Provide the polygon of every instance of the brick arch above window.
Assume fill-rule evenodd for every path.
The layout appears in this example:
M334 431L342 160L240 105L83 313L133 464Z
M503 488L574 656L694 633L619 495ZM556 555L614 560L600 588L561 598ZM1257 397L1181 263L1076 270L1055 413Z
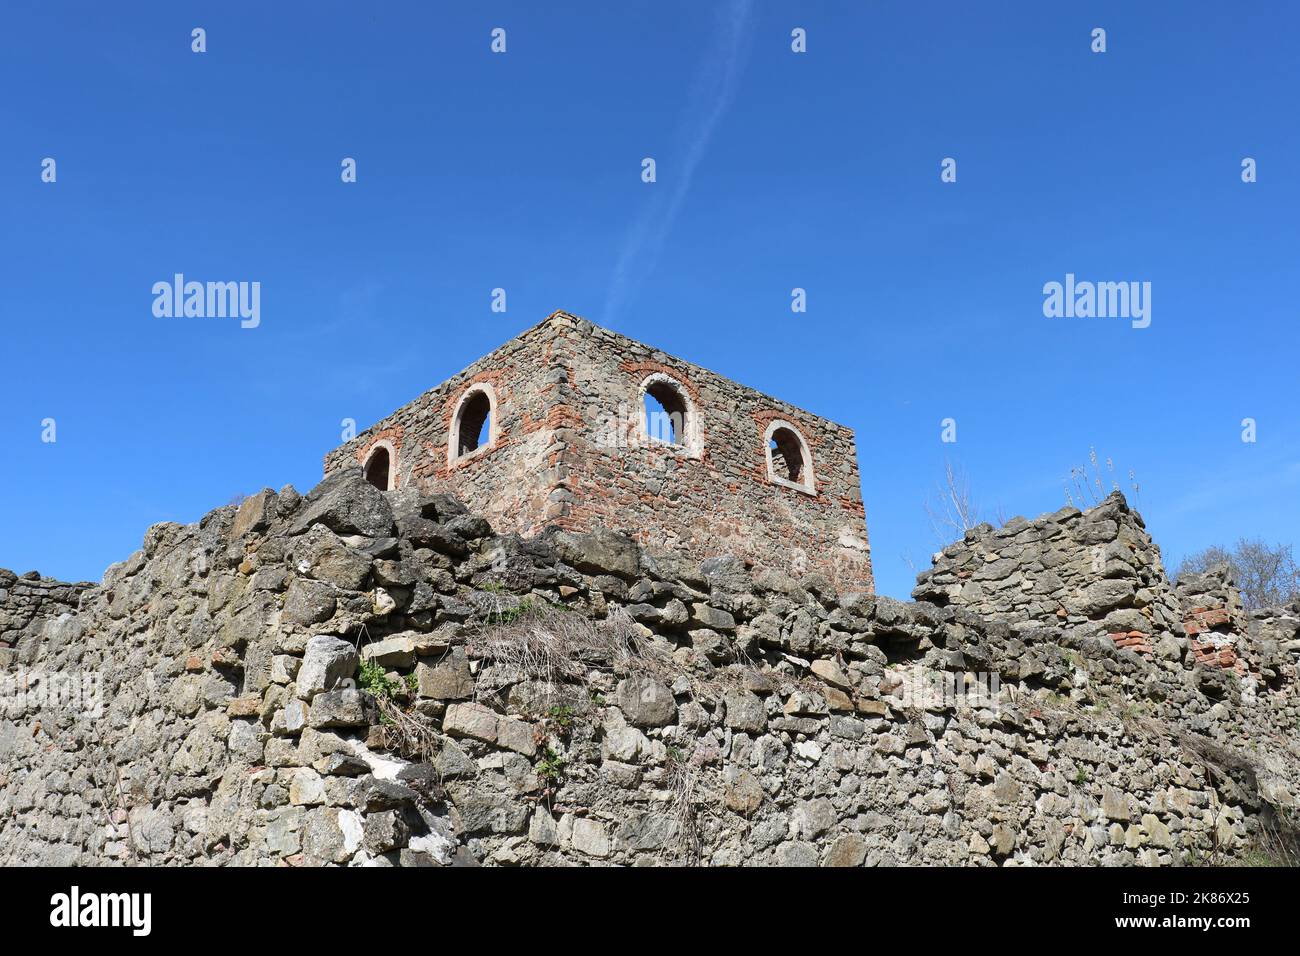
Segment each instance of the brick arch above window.
M370 476L369 472L372 465L378 466L375 456L379 448L386 449L388 456L388 475L385 490L394 490L401 486L399 469L403 438L403 428L399 425L377 430L362 436L361 442L355 451L355 460L361 467L368 480Z
M700 400L699 391L687 369L672 366L658 361L644 360L639 361L625 360L620 363L620 369L638 380L643 381L657 374L665 376L685 390L691 400L697 404Z
M780 419L771 419L764 432L763 441L767 478L773 483L798 490L810 495L816 495L816 480L813 460L809 444L802 431L791 422Z
M486 453L497 446L499 435L498 405L496 391L490 382L477 382L466 387L458 399L449 423L447 450L447 458L449 467ZM487 436L480 440L485 427Z
M649 444L681 449L689 457L700 457L703 449L703 424L699 408L692 391L687 385L666 371L654 371L643 378L639 385L634 411L640 424L638 432L642 441ZM657 403L658 409L651 410Z

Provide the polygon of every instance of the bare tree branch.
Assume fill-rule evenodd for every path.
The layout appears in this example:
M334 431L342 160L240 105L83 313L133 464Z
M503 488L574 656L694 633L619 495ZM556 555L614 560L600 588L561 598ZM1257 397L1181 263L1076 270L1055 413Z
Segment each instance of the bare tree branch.
M979 524L978 509L973 500L967 475L963 469L954 467L950 460L945 460L943 481L937 485L936 492L925 505L935 537L945 545L960 537Z

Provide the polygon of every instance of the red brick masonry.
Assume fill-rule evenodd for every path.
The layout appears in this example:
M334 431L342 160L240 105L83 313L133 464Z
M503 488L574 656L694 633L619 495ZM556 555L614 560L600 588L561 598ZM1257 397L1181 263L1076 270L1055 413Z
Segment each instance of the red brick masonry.
M534 534L550 523L578 531L601 525L629 533L651 552L671 552L698 559L735 553L756 568L799 576L820 572L840 591L871 591L874 585L853 431L565 312L556 313L325 456L325 471L365 459L376 442L386 439L394 444L395 488L412 486L449 491L490 520L498 531ZM468 388L487 382L496 395L492 445L448 467L447 447L455 409ZM678 446L644 438L643 387L652 375L676 382L689 407L688 440ZM768 476L765 428L778 419L797 430L812 459L804 465L815 481L811 489L773 482Z

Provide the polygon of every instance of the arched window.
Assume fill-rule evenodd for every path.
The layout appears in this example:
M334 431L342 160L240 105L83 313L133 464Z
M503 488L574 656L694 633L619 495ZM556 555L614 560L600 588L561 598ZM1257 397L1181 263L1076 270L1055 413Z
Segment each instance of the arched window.
M815 484L811 456L807 442L799 431L789 422L774 421L767 427L764 437L768 476L770 480L815 495Z
M678 391L665 382L657 382L647 388L644 399L646 433L650 438L667 444L680 445L684 443L686 410L685 403Z
M779 428L773 433L769 446L774 468L774 473L785 480L800 484L804 466L802 449L797 436L789 429Z
M448 452L449 464L474 455L494 446L496 438L496 396L490 385L483 383L471 387L462 396L454 413L450 431Z
M376 445L371 451L364 466L364 477L372 485L382 491L390 491L391 455L389 449L383 445Z
M681 448L693 455L698 455L700 450L700 429L693 403L682 385L664 373L656 373L645 380L641 387L641 405L643 410L641 434L647 441Z

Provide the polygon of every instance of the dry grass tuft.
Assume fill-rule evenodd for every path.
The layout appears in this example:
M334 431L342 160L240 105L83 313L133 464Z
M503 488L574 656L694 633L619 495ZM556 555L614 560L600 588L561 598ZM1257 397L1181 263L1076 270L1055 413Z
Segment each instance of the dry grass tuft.
M471 653L490 663L502 666L548 684L581 682L593 665L626 666L658 656L624 610L614 608L606 619L595 622L583 615L550 605L533 603L524 605L519 613L481 630L471 642Z
M669 791L672 795L671 814L675 824L675 842L687 865L698 865L702 852L702 839L697 809L698 791L701 780L702 766L695 757L683 759L680 755L671 752L667 767L666 783Z
M1252 847L1248 848L1242 859L1242 865L1296 868L1300 863L1300 816L1294 808L1269 807L1269 811L1263 815L1263 826Z
M381 728L384 748L406 759L430 763L440 750L442 736L431 719L413 709L405 709L391 697L376 697L381 716Z

